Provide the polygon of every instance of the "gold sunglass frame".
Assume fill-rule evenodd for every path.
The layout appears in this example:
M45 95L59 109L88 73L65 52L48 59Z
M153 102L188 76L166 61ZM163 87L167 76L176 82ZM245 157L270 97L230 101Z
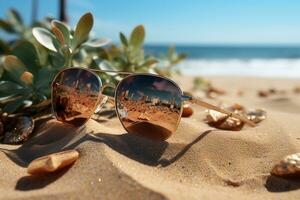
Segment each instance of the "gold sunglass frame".
M232 117L236 118L249 125L253 127L255 126L255 123L244 117L211 104L201 100L201 99L186 95L184 95L181 89L178 84L174 81L168 78L164 77L160 75L148 73L140 73L128 72L108 70L94 69L90 69L82 67L73 67L71 68L67 68L60 71L54 78L51 85L52 86L51 95L51 102L53 102L53 89L54 91L53 85L57 77L62 73L67 70L72 69L78 69L87 71L91 73L97 77L99 82L100 88L97 100L93 109L93 113L84 121L82 125L84 125L92 116L98 107L101 102L101 97L103 96L107 98L109 102L113 103L115 111L121 123L125 130L127 130L123 123L117 110L117 94L118 88L124 79L134 76L142 75L146 75L154 77L158 77L169 81L177 87L181 93L181 103L180 116L177 121L176 128L175 130L177 130L180 122L184 103L186 102L204 107L208 109L214 110ZM122 75L126 75L126 77L118 83L117 87L107 84L103 85L100 77L98 73L113 73ZM115 89L114 97L108 96L102 93L104 88L111 87ZM52 104L52 113L59 122L57 114L54 110L53 103Z

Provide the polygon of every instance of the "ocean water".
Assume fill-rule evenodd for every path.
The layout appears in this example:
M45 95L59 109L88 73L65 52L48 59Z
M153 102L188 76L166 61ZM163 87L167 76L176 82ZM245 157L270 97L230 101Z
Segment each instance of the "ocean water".
M294 46L186 46L180 45L176 47L177 52L186 53L188 57L181 63L177 67L181 70L183 74L192 75L202 75L249 76L274 77L293 78L300 78L300 47ZM145 48L147 53L158 55L167 52L168 46L160 45L147 45Z

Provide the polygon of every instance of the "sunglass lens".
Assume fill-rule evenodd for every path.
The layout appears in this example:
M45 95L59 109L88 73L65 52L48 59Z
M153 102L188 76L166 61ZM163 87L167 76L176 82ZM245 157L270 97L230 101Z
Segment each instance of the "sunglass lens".
M58 74L53 82L52 89L52 105L54 113L59 121L72 125L77 127L82 125L90 118L93 113L98 102L99 94L101 87L101 81L98 76L88 70L76 68L72 68L62 71Z
M165 140L175 132L181 117L182 107L182 91L176 84L167 79L153 75L133 75L127 77L121 81L117 89L116 96L116 104L118 115L124 127L128 132L140 135L155 140Z

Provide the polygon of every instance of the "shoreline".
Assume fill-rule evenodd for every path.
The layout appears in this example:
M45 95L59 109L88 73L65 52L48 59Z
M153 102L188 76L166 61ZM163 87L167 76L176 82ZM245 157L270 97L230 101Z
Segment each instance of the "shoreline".
M181 70L184 75L199 75L222 76L232 76L239 77L237 76L250 77L260 77L283 78L300 78L300 58L270 59L261 59L257 58L245 59L207 59L203 58L195 59L190 59L188 58L178 65L177 68Z

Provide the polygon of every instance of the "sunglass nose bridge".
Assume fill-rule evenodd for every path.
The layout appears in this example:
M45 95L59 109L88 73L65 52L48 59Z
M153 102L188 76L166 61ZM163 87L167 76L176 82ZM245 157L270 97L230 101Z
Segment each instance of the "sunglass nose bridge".
M104 94L103 95L103 91L107 88L110 88L114 89L117 87L113 84L111 83L107 83L103 85L101 89L101 93L100 91L99 95L102 95L102 98L98 105L96 111L95 109L95 113L99 112L105 103L106 104L108 102L114 105L115 102L114 97Z
M102 86L101 91L102 94L103 92L106 88L109 88L116 89L116 88L115 84L111 83L106 83Z
M107 83L103 85L101 89L101 94L107 97L106 103L108 101L110 103L114 104L114 97L108 94L105 94L104 91L106 88L112 88L114 91L116 88L115 84L111 83Z

